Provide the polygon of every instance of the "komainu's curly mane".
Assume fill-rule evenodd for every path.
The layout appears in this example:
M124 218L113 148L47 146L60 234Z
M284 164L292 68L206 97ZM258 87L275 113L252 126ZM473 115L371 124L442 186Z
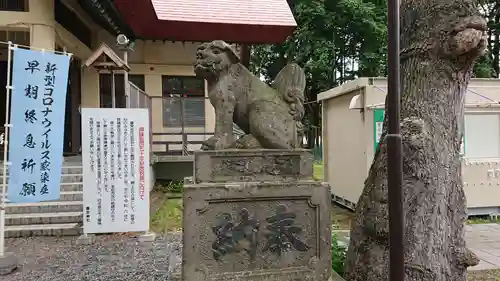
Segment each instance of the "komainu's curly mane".
M303 70L299 65L292 63L285 66L277 75L273 84L274 89L283 96L284 101L288 103L290 107L290 113L296 122L297 136L297 146L300 146L301 138L304 133L302 121L305 113L304 102L304 93L306 85L306 78Z

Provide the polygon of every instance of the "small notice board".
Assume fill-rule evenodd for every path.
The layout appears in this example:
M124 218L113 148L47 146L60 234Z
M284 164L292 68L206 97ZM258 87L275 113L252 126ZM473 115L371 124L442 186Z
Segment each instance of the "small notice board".
M84 233L140 232L149 230L149 202L150 178L149 114L147 109L132 109L82 108L82 140L84 203Z

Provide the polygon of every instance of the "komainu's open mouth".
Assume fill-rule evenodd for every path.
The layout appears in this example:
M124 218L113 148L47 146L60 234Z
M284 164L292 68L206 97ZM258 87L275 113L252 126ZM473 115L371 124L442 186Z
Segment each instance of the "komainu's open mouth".
M211 69L213 65L213 62L211 62L205 59L197 59L194 65L194 71L197 76L201 77L205 77L213 72L213 70Z

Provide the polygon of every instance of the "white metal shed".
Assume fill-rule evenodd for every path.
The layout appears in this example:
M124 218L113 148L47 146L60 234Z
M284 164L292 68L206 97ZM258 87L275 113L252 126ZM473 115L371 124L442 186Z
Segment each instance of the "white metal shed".
M324 174L325 180L331 185L332 193L334 200L350 208L354 208L362 191L366 177L370 168L381 131L384 114L384 104L387 91L387 78L360 78L324 92L318 95L318 101L322 103L322 131ZM463 149L463 177L469 215L500 214L500 79L471 79L466 96L465 127L465 135Z

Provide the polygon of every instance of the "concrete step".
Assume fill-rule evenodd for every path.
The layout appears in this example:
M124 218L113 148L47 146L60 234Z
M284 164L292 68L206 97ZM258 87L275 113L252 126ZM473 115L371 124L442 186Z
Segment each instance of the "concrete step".
M60 199L56 201L83 201L83 191L61 191L60 194ZM7 195L7 202L10 203L10 202ZM2 193L0 193L0 195L1 197Z
M61 183L70 183L79 182L83 182L83 176L81 173L77 173L75 174L62 174L61 179ZM4 183L4 179L0 174L0 185ZM9 179L8 175L6 178L6 182L8 183L8 177Z
M23 225L14 225L5 227L5 236L9 238L17 237L38 236L57 236L78 235L82 233L82 223L65 223L63 224L45 224Z
M69 182L67 183L61 183L60 188L61 191L82 191L83 189L83 182ZM5 185L1 184L0 184L0 191L1 193L1 188ZM7 185L6 190L8 190L8 186Z
M73 183L62 183L60 187L61 187L61 192L66 191L83 191L83 182L77 182Z
M22 214L45 213L70 212L83 212L83 201L45 201L47 202L29 203L10 203L6 204L6 214Z
M82 222L82 218L83 212L58 212L54 213L45 213L23 214L6 214L6 226L25 225L51 224L61 224L78 223Z
M81 165L63 165L62 170L62 174L81 174L83 173L83 169ZM3 175L3 163L0 162L0 175ZM7 166L7 170L8 172L8 168Z

